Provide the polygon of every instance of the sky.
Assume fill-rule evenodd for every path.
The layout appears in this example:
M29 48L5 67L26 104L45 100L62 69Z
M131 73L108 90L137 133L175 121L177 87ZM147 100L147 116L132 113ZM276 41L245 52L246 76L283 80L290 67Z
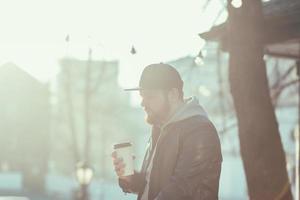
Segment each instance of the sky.
M205 12L201 12L206 0L86 0L9 0L0 0L0 65L9 62L13 62L42 82L53 81L59 69L58 60L66 55L81 59L87 59L89 47L93 49L93 58L109 60L117 59L120 63L120 71L119 82L122 87L131 87L136 85L143 67L154 62L165 62L189 55L195 56L204 45L204 41L197 34L209 30L218 13L223 7L222 0L212 0ZM136 48L137 54L129 54L132 44ZM223 21L226 17L226 13L219 19ZM70 39L68 44L65 39L68 34Z

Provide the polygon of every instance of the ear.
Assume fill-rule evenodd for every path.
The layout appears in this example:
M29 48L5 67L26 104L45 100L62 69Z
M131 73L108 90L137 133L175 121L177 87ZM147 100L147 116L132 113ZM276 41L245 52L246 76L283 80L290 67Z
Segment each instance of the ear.
M179 92L177 88L173 88L169 91L168 95L169 101L173 101L172 102L178 101L179 97Z

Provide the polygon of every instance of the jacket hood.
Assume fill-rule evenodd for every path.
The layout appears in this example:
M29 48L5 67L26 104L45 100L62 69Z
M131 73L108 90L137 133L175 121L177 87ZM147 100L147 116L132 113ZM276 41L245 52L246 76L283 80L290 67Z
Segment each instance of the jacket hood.
M184 104L178 108L176 112L162 127L163 128L164 128L170 124L176 122L184 120L191 117L200 115L201 116L208 118L208 116L206 112L203 108L199 103L198 99L195 97L190 97L184 100Z

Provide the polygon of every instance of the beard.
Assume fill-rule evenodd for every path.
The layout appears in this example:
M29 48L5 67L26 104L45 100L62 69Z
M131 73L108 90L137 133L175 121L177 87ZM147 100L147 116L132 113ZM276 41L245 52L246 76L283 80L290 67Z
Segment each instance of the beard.
M164 103L162 107L159 111L155 112L150 109L147 109L146 107L146 122L150 124L151 125L158 125L162 123L165 120L169 113L170 109L170 105L168 99L165 99Z

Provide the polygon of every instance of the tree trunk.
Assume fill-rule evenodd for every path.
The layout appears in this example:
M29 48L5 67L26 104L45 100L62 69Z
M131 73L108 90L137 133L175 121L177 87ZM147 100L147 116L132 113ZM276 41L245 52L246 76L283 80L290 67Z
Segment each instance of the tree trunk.
M285 156L279 133L278 125L273 107L271 102L265 64L263 58L263 37L262 39L263 25L262 6L260 0L244 0L243 5L239 8L233 8L228 0L229 20L229 51L230 55L229 80L238 122L240 145L240 149L245 171L249 195L250 199L259 199L263 200L270 199L292 199L291 191L287 173Z

